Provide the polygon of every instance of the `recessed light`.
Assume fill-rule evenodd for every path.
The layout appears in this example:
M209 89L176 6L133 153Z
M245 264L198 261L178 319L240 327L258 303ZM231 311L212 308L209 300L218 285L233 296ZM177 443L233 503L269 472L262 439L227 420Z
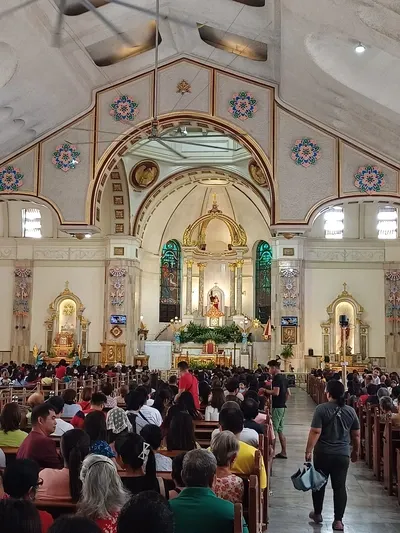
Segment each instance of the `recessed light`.
M92 235L90 234L85 234L85 238L91 238Z
M355 48L355 52L358 54L361 54L365 52L366 48L360 41Z

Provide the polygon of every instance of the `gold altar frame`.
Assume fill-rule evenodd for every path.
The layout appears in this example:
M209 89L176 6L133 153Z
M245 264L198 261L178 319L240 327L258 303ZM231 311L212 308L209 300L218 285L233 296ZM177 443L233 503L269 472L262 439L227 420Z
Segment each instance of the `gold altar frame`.
M79 344L82 357L85 357L88 352L88 333L90 322L83 314L85 307L80 298L69 289L69 283L67 280L64 290L49 304L48 311L49 318L45 321L46 335L46 351L49 355L53 350L53 344L55 335L58 331L58 324L60 308L61 304L66 300L72 300L76 306L76 313L77 325L75 333L76 340L75 343L75 349Z

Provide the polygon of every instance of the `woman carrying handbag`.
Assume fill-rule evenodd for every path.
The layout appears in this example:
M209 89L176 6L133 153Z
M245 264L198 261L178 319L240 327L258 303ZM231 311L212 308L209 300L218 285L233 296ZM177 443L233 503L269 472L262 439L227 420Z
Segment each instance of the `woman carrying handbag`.
M355 463L359 457L360 439L360 424L355 410L351 407L345 405L343 384L336 380L330 380L327 384L327 394L328 402L317 406L311 425L305 455L306 462L310 462L313 453L314 465L315 469L330 477L334 496L334 520L332 527L334 531L344 531L344 526L342 521L347 502L346 481L350 460ZM322 512L325 491L325 485L320 490L312 493L314 509L309 516L316 524L323 523ZM350 452L350 444L352 444L352 449Z

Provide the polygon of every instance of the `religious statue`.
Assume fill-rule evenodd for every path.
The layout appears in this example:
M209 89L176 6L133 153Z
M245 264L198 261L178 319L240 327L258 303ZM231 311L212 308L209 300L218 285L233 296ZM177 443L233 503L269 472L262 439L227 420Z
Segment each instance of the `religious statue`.
M209 298L210 302L210 306L205 316L209 318L219 318L225 315L224 314L220 309L219 307L220 305L220 300L218 296L211 291L210 294Z
M44 360L45 353L46 352L42 351L37 355L35 366L36 369L40 367L43 364L45 364L45 358Z
M210 301L211 305L213 305L218 311L219 309L219 299L217 295L213 295L212 290L210 296Z

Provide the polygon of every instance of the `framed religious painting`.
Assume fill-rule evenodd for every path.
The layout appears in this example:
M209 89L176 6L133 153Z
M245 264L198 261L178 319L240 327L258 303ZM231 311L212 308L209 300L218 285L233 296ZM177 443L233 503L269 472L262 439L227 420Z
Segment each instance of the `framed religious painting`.
M295 326L281 326L281 344L284 345L296 345L297 343L297 327Z
M160 172L159 166L155 161L147 160L142 160L135 165L131 171L130 176L130 182L133 188L137 190L142 190L148 188L155 183L159 176Z

